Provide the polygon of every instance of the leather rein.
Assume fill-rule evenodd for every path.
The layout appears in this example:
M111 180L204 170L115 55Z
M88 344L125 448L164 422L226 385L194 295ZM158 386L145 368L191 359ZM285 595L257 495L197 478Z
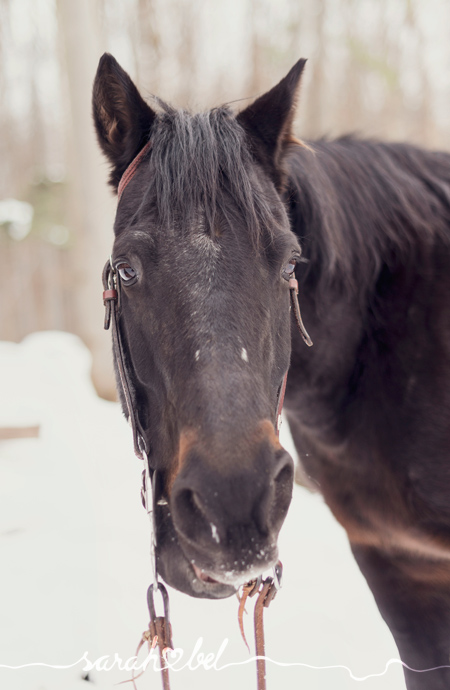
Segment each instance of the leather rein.
M102 275L103 285L103 300L105 308L104 328L108 330L111 326L113 353L128 414L128 421L131 427L135 454L143 463L141 495L142 502L150 520L151 530L150 552L153 581L148 588L147 599L150 618L149 628L143 635L138 650L147 641L150 649L158 646L163 690L170 690L166 652L173 649L171 625L169 615L169 602L167 590L158 577L156 558L156 535L155 512L156 505L166 503L164 498L157 500L155 489L157 483L155 475L157 470L151 467L149 460L150 449L147 444L133 399L133 388L127 366L119 323L121 304L121 283L119 274L110 257L105 264ZM240 601L238 618L242 636L246 644L242 620L246 598L258 595L254 611L255 640L257 660L257 690L266 690L266 681L263 618L263 611L272 601L281 585L282 566L279 561L273 568L273 577L268 577L263 580L261 576L244 585ZM312 342L303 324L298 299L298 282L293 276L289 281L290 299L297 326L306 344L311 347ZM151 146L149 141L138 154L123 174L118 187L118 201ZM288 372L286 371L278 393L276 409L275 425L277 436L279 435ZM154 597L159 590L162 599L164 616L156 616Z

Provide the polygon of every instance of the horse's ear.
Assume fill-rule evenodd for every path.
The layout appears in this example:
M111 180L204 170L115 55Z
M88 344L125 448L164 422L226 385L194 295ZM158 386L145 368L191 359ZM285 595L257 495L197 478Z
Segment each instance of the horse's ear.
M92 103L94 121L97 135L100 146L112 165L110 183L116 190L123 173L133 159L149 139L151 129L156 116L155 112L145 103L128 74L123 70L112 55L105 53L100 60L94 82Z
M287 75L274 87L237 115L237 119L241 125L250 136L254 151L261 161L270 171L276 182L279 177L277 173L285 145L292 137L292 125L295 114L301 76L306 62L306 59L300 59L291 69Z

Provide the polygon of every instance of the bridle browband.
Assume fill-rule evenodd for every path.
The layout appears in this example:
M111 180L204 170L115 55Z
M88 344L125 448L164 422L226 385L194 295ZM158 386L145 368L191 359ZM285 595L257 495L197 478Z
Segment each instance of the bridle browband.
M153 574L153 581L148 589L147 596L150 619L149 631L144 634L141 644L147 639L153 646L158 645L161 665L163 690L170 690L168 672L165 655L166 651L173 648L171 627L169 617L168 593L165 587L158 579L156 559L156 528L155 513L156 505L166 503L164 497L158 502L155 492L157 483L155 475L157 471L149 462L150 451L133 400L133 386L125 360L124 348L118 322L121 304L121 286L120 277L110 257L105 264L102 275L103 285L103 300L105 308L104 328L112 330L113 353L128 414L128 421L131 427L135 454L143 463L141 498L150 520L151 528L151 563ZM281 585L282 563L278 562L274 569L273 577L268 577L264 580L260 577L244 585L239 612L240 629L243 634L242 618L246 597L258 594L255 609L255 637L257 657L257 674L258 690L265 690L265 670L263 616L263 609L269 605ZM303 339L309 347L313 344L303 324L298 299L298 281L292 276L289 280L290 299L297 326ZM151 145L150 140L138 154L125 171L118 185L119 202L125 189ZM286 371L277 396L275 423L276 433L278 437L286 388L288 371ZM164 610L164 616L156 616L154 598L157 591L161 593Z
M121 178L119 183L117 192L118 196L118 201L120 201L122 195L124 190L134 175L138 167L145 155L151 147L151 141L148 141L126 169Z

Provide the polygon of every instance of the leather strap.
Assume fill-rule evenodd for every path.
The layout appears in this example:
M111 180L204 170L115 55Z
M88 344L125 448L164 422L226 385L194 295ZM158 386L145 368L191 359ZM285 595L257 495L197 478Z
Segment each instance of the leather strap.
M308 333L307 332L302 320L298 298L298 281L293 277L289 279L289 285L291 300L292 305L297 326L304 341L309 347L313 345L313 343Z
M120 201L122 195L124 190L134 175L139 165L147 152L151 146L150 140L142 149L129 165L123 174L119 183L117 192L118 196L118 201Z
M120 284L117 280L115 271L109 259L105 265L103 272L103 299L105 307L105 320L104 327L107 331L112 324L112 337L114 358L116 362L123 393L125 398L128 414L128 420L132 429L134 452L139 459L144 460L144 453L148 456L149 450L144 435L143 431L133 404L132 389L124 359L124 352L120 332L118 326L118 310L120 294Z
M281 585L282 564L278 562L274 571L274 577L268 577L264 580L260 577L243 585L243 590L239 605L238 617L241 634L247 648L249 648L245 636L243 622L243 615L248 597L252 597L258 594L254 609L254 626L255 644L257 671L257 690L266 690L266 679L265 646L263 618L264 608L268 607L276 595Z
M276 431L277 437L279 437L281 425L281 417L284 401L287 383L288 371L286 371L279 391L277 403L276 416Z
M172 633L169 612L169 600L167 591L164 585L160 582L155 585L150 585L147 592L147 600L150 618L149 628L151 637L153 641L153 646L158 645L160 660L160 665L163 690L170 690L169 671L166 655L169 650L173 650ZM155 590L159 590L161 594L163 603L163 616L156 616L155 605L154 600Z
M264 606L268 606L266 600L273 585L271 578L267 578L264 582L255 604L254 613L255 648L257 659L256 658L257 671L257 690L266 690L266 674L265 651L265 645L263 619Z

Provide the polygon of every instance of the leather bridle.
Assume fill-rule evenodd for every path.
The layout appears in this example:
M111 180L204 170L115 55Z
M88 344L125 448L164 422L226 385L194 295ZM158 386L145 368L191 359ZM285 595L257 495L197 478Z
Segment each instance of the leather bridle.
M125 362L124 350L121 336L118 324L118 312L120 309L120 296L121 284L117 273L110 258L106 263L104 268L102 277L104 290L103 295L103 299L105 307L105 314L104 327L107 331L112 324L112 333L113 353L115 359L128 414L128 420L131 426L134 446L134 451L137 457L143 461L145 453L148 457L149 450L145 438L143 430L133 404L132 393L132 386Z
M121 286L120 277L110 257L105 264L102 275L103 283L103 300L105 308L104 328L112 330L113 353L132 431L134 450L135 454L143 463L141 498L151 523L151 563L153 574L153 583L149 586L147 595L150 618L149 630L144 635L141 644L146 640L159 648L162 675L163 689L170 690L168 672L165 655L167 650L172 648L172 635L169 614L168 594L166 588L158 579L156 560L156 535L155 510L157 502L162 504L166 502L164 498L158 501L155 492L157 483L155 475L158 471L150 465L149 458L150 452L133 399L133 387L125 358L123 343L118 321L121 305ZM263 621L263 608L269 605L281 585L281 563L274 567L273 577L259 578L244 585L239 612L239 623L243 634L242 616L244 609L243 605L248 596L258 595L255 607L255 637L257 656L257 668L258 690L265 690L265 667ZM292 276L289 280L290 299L297 326L306 344L311 347L312 342L303 324L298 301L298 281ZM149 141L132 162L123 175L119 184L118 191L119 200L150 147ZM275 425L277 437L279 433L287 380L286 370L277 398ZM156 616L154 598L158 590L163 598L164 616Z

